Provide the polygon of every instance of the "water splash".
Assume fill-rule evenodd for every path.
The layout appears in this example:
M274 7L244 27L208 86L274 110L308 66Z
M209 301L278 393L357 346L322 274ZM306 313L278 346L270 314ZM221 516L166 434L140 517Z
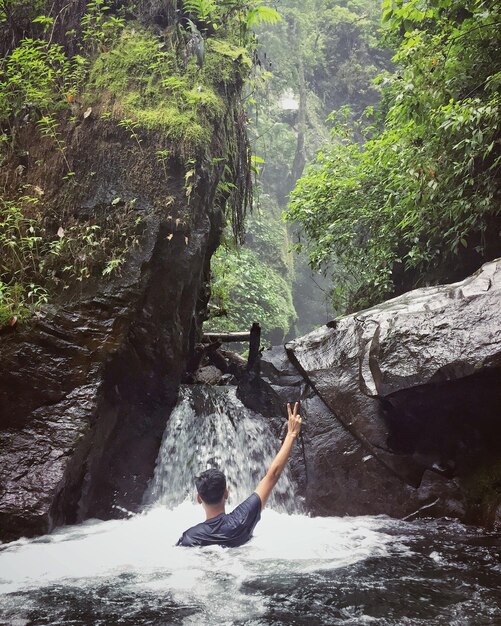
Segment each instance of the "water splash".
M172 508L194 494L194 477L210 467L216 467L226 474L229 492L228 506L236 506L254 491L280 447L280 441L274 436L266 419L245 407L238 399L234 387L185 386L181 388L178 404L172 413L166 428L157 461L155 473L144 497L144 504L160 504ZM295 488L286 467L272 494L268 506L279 511L300 512L300 504L295 495Z
M312 518L301 514L289 515L266 508L250 542L238 548L184 548L174 546L182 531L201 520L201 508L184 499L195 474L214 462L227 472L235 503L252 491L279 445L265 419L241 407L232 390L184 389L165 433L156 473L144 499L152 506L127 520L95 521L60 529L47 536L0 545L0 623L12 626L69 626L163 626L177 624L184 626L252 626L302 624L341 626L369 623L380 626L501 623L501 538L446 521L405 522L379 517ZM290 497L294 489L286 475L278 488L283 497Z
M201 508L186 501L172 509L160 505L128 520L96 521L61 529L50 535L36 539L17 541L0 548L0 623L9 623L12 616L27 619L26 624L90 624L154 624L158 626L168 624L205 625L238 624L245 618L257 624L269 605L265 594L245 587L267 579L279 585L300 575L313 576L323 571L349 566L370 556L385 556L390 536L378 529L380 521L370 518L311 518L301 515L288 515L266 509L250 543L231 549L214 546L203 548L183 548L174 546L182 531L200 520ZM88 622L81 616L84 609L89 615ZM153 613L156 619L148 622Z

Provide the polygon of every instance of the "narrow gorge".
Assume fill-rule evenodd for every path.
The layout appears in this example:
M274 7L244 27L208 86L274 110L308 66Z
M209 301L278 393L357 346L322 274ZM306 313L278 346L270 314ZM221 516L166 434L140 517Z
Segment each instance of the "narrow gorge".
M493 0L362 0L112 0L4 0L0 10L0 620L6 626L187 625L265 626L375 624L379 626L501 624L501 213L499 175L501 164L501 7ZM209 467L226 471L231 509L247 498L270 469L285 435L288 402L300 403L301 433L288 433L290 459L269 500L252 495L262 517L246 545L186 548L175 544L183 531L201 520L193 479Z

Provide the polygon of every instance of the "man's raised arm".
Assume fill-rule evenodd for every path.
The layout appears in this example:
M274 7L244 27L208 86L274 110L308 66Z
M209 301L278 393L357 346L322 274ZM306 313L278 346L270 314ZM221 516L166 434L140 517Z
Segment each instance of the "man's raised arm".
M292 411L290 404L287 404L288 416L288 431L281 448L275 458L272 462L266 474L257 487L255 491L261 499L261 507L263 509L286 464L295 440L301 429L301 418L298 413L299 403L296 402Z

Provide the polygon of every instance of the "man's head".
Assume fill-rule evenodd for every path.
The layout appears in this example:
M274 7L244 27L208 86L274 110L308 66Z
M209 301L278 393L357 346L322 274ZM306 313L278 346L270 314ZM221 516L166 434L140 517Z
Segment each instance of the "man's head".
M226 481L225 475L219 470L212 468L207 470L195 478L195 482L199 500L208 505L213 505L218 504L227 496Z

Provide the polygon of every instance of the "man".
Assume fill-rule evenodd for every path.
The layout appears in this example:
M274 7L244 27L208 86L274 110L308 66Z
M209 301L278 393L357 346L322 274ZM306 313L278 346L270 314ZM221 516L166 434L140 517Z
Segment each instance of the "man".
M236 547L245 543L251 538L253 530L260 518L261 511L264 507L286 464L295 440L301 428L301 418L298 413L299 405L296 401L293 411L287 403L288 417L288 431L280 450L271 464L265 476L258 485L254 493L230 513L225 514L225 502L228 496L228 491L224 474L216 469L209 469L195 479L197 490L197 500L204 508L206 515L206 521L198 524L185 531L177 544L183 546L203 546L216 544L229 547Z

